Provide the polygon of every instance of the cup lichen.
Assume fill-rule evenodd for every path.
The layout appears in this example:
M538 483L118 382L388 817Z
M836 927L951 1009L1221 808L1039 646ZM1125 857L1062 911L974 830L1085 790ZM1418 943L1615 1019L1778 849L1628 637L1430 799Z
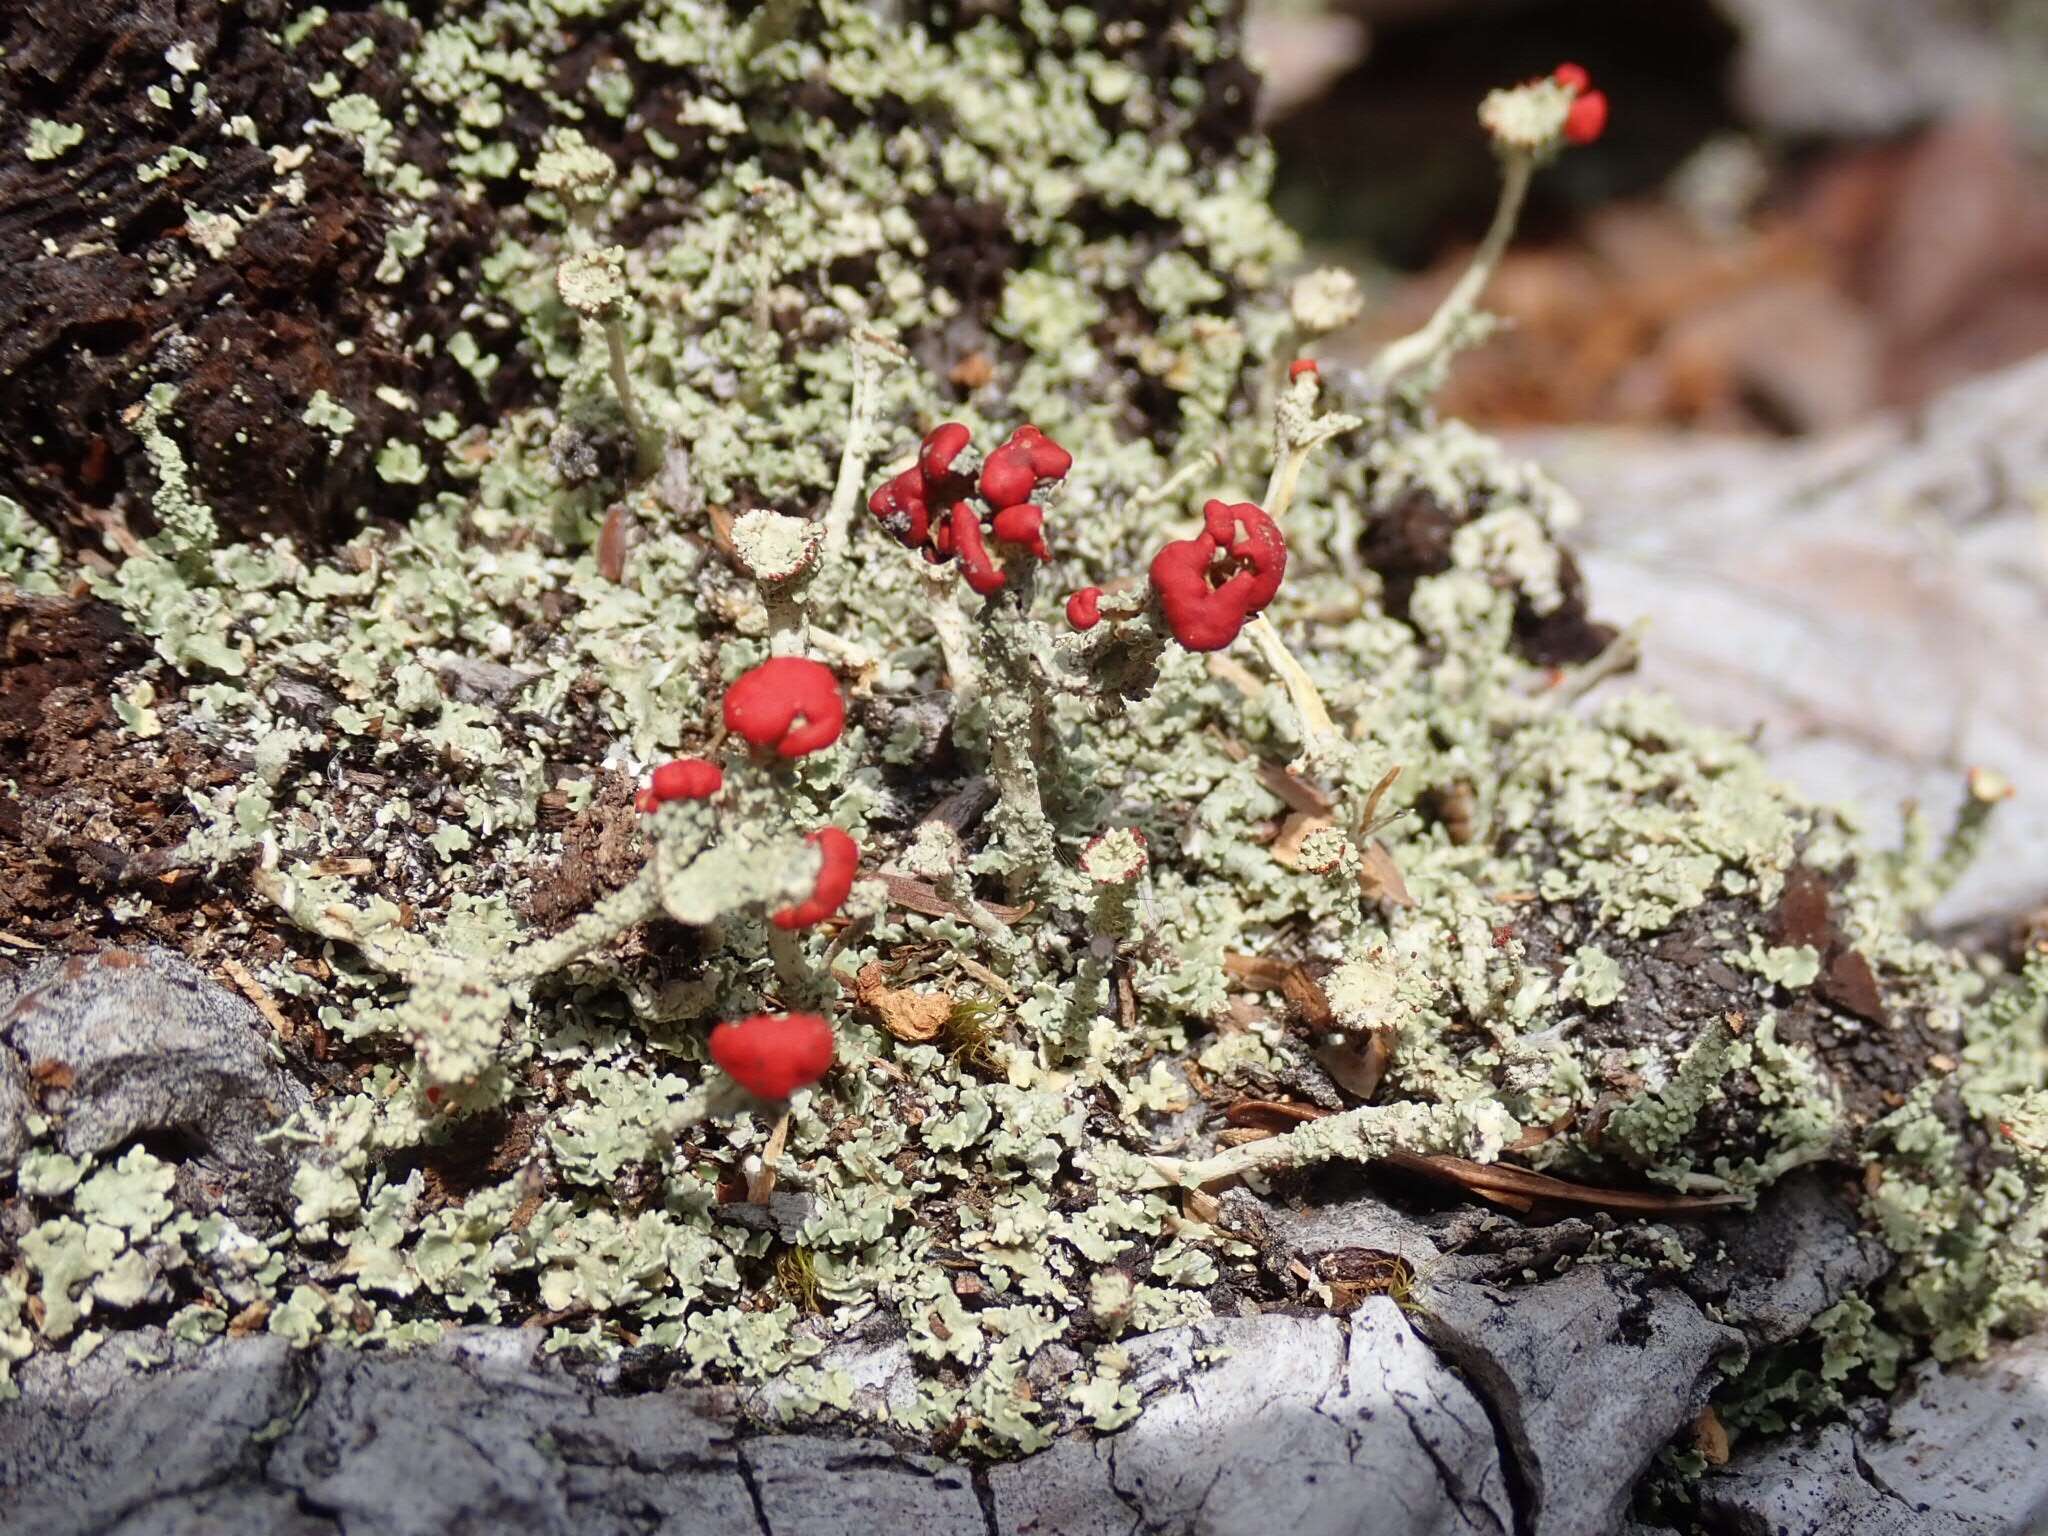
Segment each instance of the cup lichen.
M1350 313L1356 293L1328 275L1283 289L1297 247L1265 203L1269 154L1216 81L1239 45L1232 7L1195 0L1154 37L1038 0L941 28L843 0L802 7L643 0L606 19L617 68L557 74L585 7L528 0L412 18L407 100L331 118L367 169L399 185L434 176L496 221L470 331L392 341L533 367L545 398L490 423L428 431L414 515L325 549L223 539L181 479L176 398L147 395L160 536L86 576L156 650L126 686L152 688L155 731L245 765L232 785L193 796L189 867L278 942L249 969L349 1065L277 1138L301 1163L276 1230L251 1235L172 1200L142 1152L53 1177L41 1142L15 1179L37 1217L0 1289L0 1369L106 1313L159 1307L180 1339L265 1328L297 1343L408 1344L470 1319L546 1325L550 1350L600 1357L656 1347L715 1377L782 1377L809 1408L847 1412L851 1391L813 1360L867 1318L894 1318L918 1367L888 1424L992 1453L1038 1447L1070 1412L1109 1428L1136 1407L1114 1338L1260 1297L1257 1255L1194 1211L1198 1186L1404 1152L1519 1158L1545 1173L1747 1196L1808 1161L1868 1170L1866 1209L1897 1261L1885 1288L1808 1339L1834 1381L1923 1347L1963 1356L2041 1310L2039 1171L1996 1136L2034 1102L2046 971L1991 980L1915 926L1997 799L1982 780L1947 851L1890 861L1861 852L1844 820L1775 784L1752 750L1650 698L1545 692L1546 668L1612 659L1559 538L1575 509L1544 474L1429 407L1427 381L1476 328L1477 284L1364 376L1309 370L1274 388L1287 342ZM1069 638L1028 578L971 608L852 510L888 447L944 419L991 441L1028 419L1074 454L1045 584L1114 586L1223 499L1265 486L1286 533L1287 577L1244 646L1197 656L1135 618ZM721 799L631 811L630 780L658 759L716 754L719 695L768 656L828 661L849 697L831 750L727 772ZM703 1111L711 1022L811 1002L837 979L838 1071L792 1103L774 1173L793 1231L752 1219L769 1112L737 1099ZM777 938L764 915L813 892L820 825L851 833L868 873L836 932ZM953 999L948 1035L917 1043L878 1027L849 982L871 964ZM1339 1112L1220 1152L1201 1113L1279 1083ZM1489 114L1509 145L1505 222L1570 103L1552 82ZM1250 955L1320 980L1333 1021L1268 1009L1232 973ZM1392 1042L1371 1103L1353 1104L1316 1061L1330 1033ZM0 504L0 571L47 586L53 555L16 507ZM581 403L613 393L639 451L584 455ZM1055 1340L1085 1355L1062 1405L1035 1396L1024 1371ZM615 505L642 527L626 558L601 547ZM257 123L284 176L302 124ZM1421 556L1386 535L1408 524L1432 534ZM340 444L347 408L311 404ZM286 37L330 24L299 6Z

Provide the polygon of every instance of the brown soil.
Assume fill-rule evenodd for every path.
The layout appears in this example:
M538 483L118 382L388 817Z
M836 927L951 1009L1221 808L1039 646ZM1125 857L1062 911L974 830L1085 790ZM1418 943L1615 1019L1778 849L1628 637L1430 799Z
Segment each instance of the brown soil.
M92 600L29 597L0 587L0 770L13 790L0 804L0 927L12 942L0 945L0 966L35 959L35 946L74 951L143 937L189 951L182 932L196 922L229 914L190 872L171 867L163 855L182 840L194 822L186 796L230 782L236 771L189 735L173 730L150 740L136 740L122 729L110 704L112 679L140 658L141 648L111 608ZM125 888L149 896L151 904L134 922L116 923L107 907Z
M197 823L188 798L240 779L244 768L196 737L173 727L150 739L135 738L120 724L111 703L121 675L145 657L145 649L112 608L93 599L32 597L0 585L0 780L8 789L0 798L0 977L25 968L52 953L82 953L154 942L183 954L233 988L247 991L228 961L251 971L281 958L313 976L327 974L316 944L271 922L267 913L244 908L226 884L179 865L171 855ZM331 1074L329 1042L305 1000L264 994L285 1021L284 1042L316 1081ZM159 708L175 700L175 683L158 682Z
M623 774L600 774L591 804L562 824L562 850L559 860L549 868L537 870L524 907L527 920L545 930L557 929L633 879L644 864L646 849L639 832L631 782Z
M442 197L426 202L427 243L394 284L374 277L399 208L367 175L352 141L303 132L328 109L309 87L328 73L402 122L407 86L399 62L417 40L417 25L374 9L336 16L288 50L268 35L284 8L274 0L33 0L0 12L0 137L18 145L35 117L84 127L85 140L55 160L0 160L0 436L0 486L76 546L95 547L109 519L140 520L155 478L132 429L134 409L154 381L178 386L176 435L193 467L194 488L229 534L288 533L319 543L352 529L361 513L399 515L434 487L389 486L376 474L374 457L388 436L426 443L419 422L445 410L465 424L489 420L526 390L525 369L509 357L484 389L440 347L424 356L410 345L422 334L443 340L459 329L491 236L492 211ZM164 53L179 43L193 48L211 108L196 115L182 98L163 110L145 94L171 76ZM303 196L294 203L268 149L219 130L237 114L252 119L264 146L304 144ZM253 210L233 246L216 259L192 238L188 210L218 211ZM357 423L340 448L302 416L317 390L353 412ZM402 154L438 176L446 153L428 130L403 131ZM418 414L378 398L387 385L414 398ZM342 56L360 38L376 45L360 67ZM203 157L157 172L175 149Z

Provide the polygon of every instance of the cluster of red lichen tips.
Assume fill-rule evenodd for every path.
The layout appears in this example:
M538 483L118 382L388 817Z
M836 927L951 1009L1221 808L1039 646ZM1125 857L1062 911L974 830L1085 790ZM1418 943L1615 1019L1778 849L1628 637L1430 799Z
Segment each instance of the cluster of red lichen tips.
M1588 145L1598 140L1604 131L1608 116L1608 100L1604 92L1592 89L1589 72L1578 64L1569 62L1558 65L1551 78L1575 97L1568 110L1562 132L1566 142L1578 146Z
M746 671L727 688L722 712L728 732L748 744L758 759L803 757L833 744L844 730L845 706L837 676L822 663L802 657L774 657ZM716 1025L709 1040L712 1059L738 1085L761 1099L780 1100L818 1081L833 1063L834 1041L830 1022L815 1013L761 1014ZM850 894L859 866L859 846L844 830L828 825L808 834L806 841L818 850L821 864L809 897L770 913L770 922L785 931L813 927L836 915ZM639 810L652 813L670 802L712 800L722 792L726 775L717 763L695 756L658 764L636 799Z
M1203 532L1194 538L1169 542L1156 555L1150 567L1150 582L1174 638L1189 651L1219 651L1232 643L1245 624L1271 602L1281 586L1287 559L1286 544L1275 522L1257 505L1210 500L1205 506Z
M1008 579L989 548L991 541L1014 557L1049 558L1043 535L1044 511L1033 499L1067 475L1073 456L1032 425L1021 426L976 466L968 427L948 421L924 436L916 463L877 488L869 497L869 509L890 535L938 565L958 557L967 585L984 596L1003 589Z
M1250 503L1229 504L1213 499L1205 504L1202 531L1192 538L1168 542L1153 559L1149 573L1151 593L1173 638L1188 651L1206 652L1226 649L1250 620L1264 610L1276 596L1284 576L1288 551L1278 525L1259 507ZM1066 600L1066 617L1075 630L1089 630L1102 620L1102 589L1084 586Z
M1213 499L1205 504L1202 531L1193 538L1168 542L1153 559L1149 572L1151 594L1174 639L1188 651L1206 652L1227 649L1250 620L1264 610L1276 596L1284 576L1288 550L1276 522L1254 503L1229 504ZM1102 588L1088 585L1068 596L1064 607L1069 624L1078 631L1091 630L1102 620Z
M723 702L726 727L759 752L785 758L807 755L836 741L844 726L845 708L837 678L824 664L801 657L775 657L747 671L728 688ZM808 835L808 840L820 850L822 862L812 895L797 905L781 909L772 916L777 926L788 929L814 926L836 913L849 895L860 855L855 841L838 827L827 826Z
M786 758L802 757L832 744L844 730L845 706L836 676L824 664L802 657L775 657L747 671L726 690L723 712L727 730L760 752ZM675 759L657 766L635 802L646 813L672 802L713 799L723 790L724 774L719 765L705 758Z

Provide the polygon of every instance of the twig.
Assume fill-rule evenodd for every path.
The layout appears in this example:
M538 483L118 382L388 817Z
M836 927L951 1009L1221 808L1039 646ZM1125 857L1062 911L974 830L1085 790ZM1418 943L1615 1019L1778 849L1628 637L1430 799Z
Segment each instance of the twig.
M221 967L281 1037L291 1041L295 1032L291 1023L278 1007L270 994L241 963L229 956L221 959Z
M1749 1196L1738 1194L1700 1196L1624 1190L1576 1183L1503 1164L1480 1164L1456 1156L1390 1153L1381 1160L1422 1176L1482 1194L1500 1194L1533 1200L1544 1200L1653 1215L1711 1210L1749 1204Z

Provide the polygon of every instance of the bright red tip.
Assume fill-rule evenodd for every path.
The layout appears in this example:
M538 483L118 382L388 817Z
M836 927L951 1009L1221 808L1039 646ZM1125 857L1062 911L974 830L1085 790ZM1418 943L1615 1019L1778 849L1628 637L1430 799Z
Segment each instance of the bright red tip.
M944 481L952 475L955 461L971 441L971 430L962 423L947 422L931 430L921 442L918 468L928 486Z
M1073 628L1078 631L1088 631L1101 621L1100 602L1103 590L1097 586L1089 586L1078 590L1067 598L1065 606L1066 617Z
M996 511L1028 502L1039 484L1061 480L1071 467L1072 455L1028 423L1016 429L1005 443L989 454L981 472L980 491L985 501Z
M1580 95L1569 108L1562 133L1568 143L1578 146L1590 145L1602 136L1608 120L1608 101L1604 92L1594 90Z
M1155 557L1150 568L1150 581L1170 630L1185 650L1204 652L1224 649L1233 642L1244 625L1276 596L1285 570L1286 546L1278 528L1262 509L1250 503L1228 504L1213 499L1204 506L1204 532L1197 538L1168 542Z
M654 805L641 805L643 810L674 801L709 799L723 788L723 773L718 765L702 758L686 758L663 763L654 769L648 789L641 792L652 799Z
M924 545L930 530L930 517L925 481L921 471L913 467L885 482L872 493L868 502L869 509L890 535L908 547L915 548Z
M1050 552L1043 537L1043 510L1035 504L1025 503L1003 508L995 513L991 523L991 531L998 542L1021 547L1040 559L1050 559Z
M773 749L780 757L795 758L828 746L838 738L844 725L844 702L835 675L821 663L806 658L775 657L747 671L728 688L723 702L726 728L759 749Z
M834 915L848 898L858 866L859 850L854 840L840 828L829 826L809 834L807 840L822 849L823 862L811 896L802 902L775 912L771 919L778 928L795 929L813 926Z
M817 1082L833 1065L835 1046L832 1029L823 1016L796 1013L757 1015L716 1025L708 1039L712 1060L740 1086L761 1099L781 1100Z
M960 559L964 578L972 590L987 597L1007 585L1005 574L994 562L988 551L980 522L971 504L963 501L954 505L948 522L953 549Z
M1581 65L1571 62L1565 62L1557 66L1552 77L1555 82L1576 94L1585 92L1591 85L1589 72Z

